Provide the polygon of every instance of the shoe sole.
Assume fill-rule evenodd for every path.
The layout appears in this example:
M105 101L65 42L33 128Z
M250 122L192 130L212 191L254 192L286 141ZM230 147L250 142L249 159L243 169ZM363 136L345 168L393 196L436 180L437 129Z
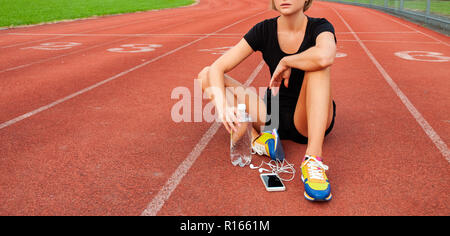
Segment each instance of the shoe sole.
M322 202L329 201L332 199L332 194L330 193L331 194L324 199L315 199L309 196L306 192L305 190L304 195L305 199L309 200L310 201L318 201Z
M322 199L316 199L310 196L305 192L307 191L304 191L304 195L305 199L309 200L310 201L330 201L332 199L332 195L330 191L330 193L326 198ZM301 176L302 181L305 185L305 182L302 174Z

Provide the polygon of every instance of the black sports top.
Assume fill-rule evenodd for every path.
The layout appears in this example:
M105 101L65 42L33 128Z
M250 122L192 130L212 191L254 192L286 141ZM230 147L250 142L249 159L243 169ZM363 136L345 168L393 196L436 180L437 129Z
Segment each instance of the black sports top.
M277 29L277 20L280 16L268 19L258 23L249 30L247 34L245 34L244 38L252 48L255 51L261 51L265 62L269 67L272 76L278 64L283 57L300 53L316 45L316 39L319 34L326 31L332 32L335 37L335 42L337 42L333 25L324 18L314 18L307 16L308 19L304 39L297 53L292 54L288 54L282 51L278 42ZM288 87L287 89L282 82L279 93L280 98L280 102L285 101L295 106L297 102L304 76L304 71L298 69L292 68Z

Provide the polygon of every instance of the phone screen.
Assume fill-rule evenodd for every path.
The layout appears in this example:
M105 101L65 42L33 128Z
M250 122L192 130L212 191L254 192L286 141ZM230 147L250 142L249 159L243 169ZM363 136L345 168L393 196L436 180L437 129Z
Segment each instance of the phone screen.
M284 187L283 183L281 181L277 175L262 175L262 178L265 184L268 188L280 187Z

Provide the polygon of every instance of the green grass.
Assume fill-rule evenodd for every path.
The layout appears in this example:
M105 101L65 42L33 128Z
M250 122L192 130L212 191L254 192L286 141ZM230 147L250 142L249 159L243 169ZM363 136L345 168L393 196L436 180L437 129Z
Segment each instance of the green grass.
M450 17L450 0L431 0L430 5L430 12L434 14ZM426 10L427 0L404 0L404 9L407 10L418 11L425 12ZM400 0L388 0L388 7L392 8L396 8L396 9L400 7ZM371 0L342 0L340 1L353 2L370 4ZM372 4L379 6L384 6L385 2L384 0L372 0Z
M84 18L92 16L99 16L113 14L141 11L155 9L170 8L192 4L195 0L0 0L0 27L24 25L46 22L51 22L61 20Z
M450 1L442 1L432 0L430 3L430 12L436 14L447 16L450 16ZM405 0L404 3L404 8L406 9L425 12L426 8L426 1L414 0Z

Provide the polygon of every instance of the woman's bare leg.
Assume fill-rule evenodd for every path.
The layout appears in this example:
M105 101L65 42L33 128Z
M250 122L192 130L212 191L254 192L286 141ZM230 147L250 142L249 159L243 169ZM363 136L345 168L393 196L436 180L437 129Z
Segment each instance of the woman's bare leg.
M266 117L266 107L264 101L257 95L256 91L249 88L225 74L225 81L224 79L227 96L227 100L230 105L235 106L242 103L246 104L246 109L247 113L251 116L252 120L252 139L256 138L259 134L264 126ZM205 67L198 75L198 77L201 81L202 87L202 91L208 93L207 95L212 102L214 102L214 89L207 89L211 87L210 86L208 74L209 67Z
M333 116L333 109L331 92L330 69L329 67L323 70L312 72L306 72L294 115L294 122L295 126L300 133L306 137L308 137L308 144L306 154L309 155L322 156L322 148L326 129L330 126Z

